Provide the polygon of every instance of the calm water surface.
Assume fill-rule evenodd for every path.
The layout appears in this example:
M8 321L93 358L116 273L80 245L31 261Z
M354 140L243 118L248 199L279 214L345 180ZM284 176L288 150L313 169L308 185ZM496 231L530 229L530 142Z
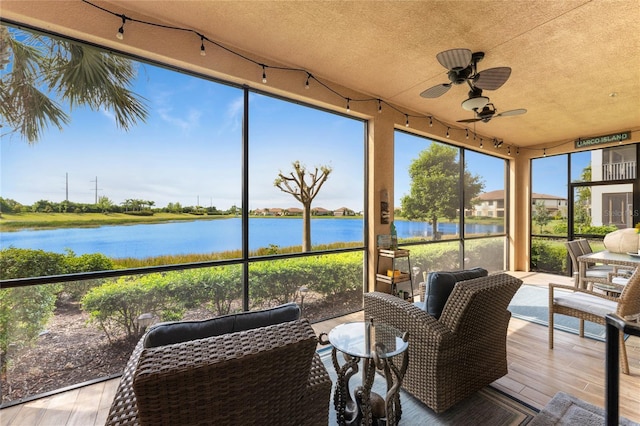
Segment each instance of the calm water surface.
M48 230L34 230L4 233L0 234L0 248L11 247L34 249L62 253L69 249L78 255L90 253L102 253L109 257L120 258L127 257L142 258L166 255L208 253L241 249L241 218L236 218L182 222L169 222L120 226L106 226L95 228L71 228ZM273 244L282 247L300 245L302 238L302 219L266 218L253 218L249 220L250 251ZM312 244L328 244L338 242L354 242L363 241L363 219L311 219ZM399 238L418 237L430 237L432 226L424 222L397 221L396 226ZM503 232L503 227L495 225L466 225L466 233L494 233ZM437 230L446 234L458 234L458 224L441 223Z

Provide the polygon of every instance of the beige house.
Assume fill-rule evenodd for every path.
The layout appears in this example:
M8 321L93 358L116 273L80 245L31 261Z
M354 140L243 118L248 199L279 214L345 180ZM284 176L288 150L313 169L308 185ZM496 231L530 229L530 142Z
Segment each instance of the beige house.
M505 217L505 195L504 190L495 190L480 194L474 201L473 207L471 211L467 212L467 216L484 217ZM566 217L567 211L567 199L562 197L547 194L531 193L532 209L541 202L545 207L550 215L554 216L558 214L562 217Z

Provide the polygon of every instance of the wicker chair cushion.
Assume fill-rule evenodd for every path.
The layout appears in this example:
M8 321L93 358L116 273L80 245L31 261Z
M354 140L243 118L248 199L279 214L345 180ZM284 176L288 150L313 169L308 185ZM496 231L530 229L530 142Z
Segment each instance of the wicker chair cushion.
M145 348L155 347L178 343L252 329L297 320L300 316L300 307L295 303L288 303L269 309L245 312L223 316L201 321L185 321L161 323L152 327L145 336L143 344Z
M439 271L429 273L426 284L425 301L423 308L432 316L436 318L440 317L447 301L456 283L460 281L464 281L477 278L488 276L488 270L478 267L467 270L446 272L447 271Z
M554 304L575 309L595 315L604 317L608 313L616 312L617 308L617 302L609 300L583 293L577 292L564 295L554 296Z

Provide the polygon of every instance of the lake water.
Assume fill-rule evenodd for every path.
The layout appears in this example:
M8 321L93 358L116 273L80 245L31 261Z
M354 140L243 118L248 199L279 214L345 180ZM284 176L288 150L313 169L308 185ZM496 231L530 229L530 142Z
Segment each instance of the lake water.
M109 257L120 258L126 257L141 258L165 255L220 252L241 249L241 218L228 219L191 221L187 222L169 222L120 226L106 226L95 228L70 228L47 230L33 230L4 233L0 234L0 247L4 248L12 246L18 248L39 249L52 252L64 253L67 248L79 255L89 253L102 253ZM302 219L268 218L251 218L249 222L250 251L273 244L282 247L300 245L302 238ZM312 244L328 244L338 242L354 242L363 241L363 221L356 219L311 219ZM424 222L415 222L395 221L399 238L418 237L430 237L432 226ZM466 224L466 233L503 233L503 226ZM445 234L458 234L458 224L440 223L437 230Z

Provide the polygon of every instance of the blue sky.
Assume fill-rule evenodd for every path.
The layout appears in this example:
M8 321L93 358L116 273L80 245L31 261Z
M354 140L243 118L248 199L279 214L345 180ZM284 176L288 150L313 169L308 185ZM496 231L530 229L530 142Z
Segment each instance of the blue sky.
M30 146L16 135L3 137L1 151L2 168L1 196L27 204L43 199L59 202L65 199L65 175L69 180L69 201L94 203L97 177L98 197L106 196L118 205L127 199L153 200L159 208L170 202L179 202L183 205L213 205L220 209L241 205L242 150L241 144L243 97L242 90L148 65L140 65L134 91L146 99L150 114L146 123L135 126L128 132L117 129L110 112L79 109L72 111L72 122L61 131L56 128L49 129L39 142ZM273 185L278 173L290 171L292 162L298 160L311 171L316 166L329 165L333 171L312 205L333 209L345 206L358 210L362 209L364 188L363 173L364 132L363 122L301 106L253 93L250 98L250 208L279 207L299 207L299 203L290 195L282 192Z
M220 209L241 205L242 148L241 143L243 100L242 90L146 64L140 64L133 91L145 98L150 114L146 123L136 125L128 132L118 129L110 112L77 108L71 114L71 124L61 130L51 127L37 144L29 145L16 135L3 134L1 148L0 196L28 205L42 199L58 202L65 200L67 187L69 200L81 203L94 203L96 195L105 196L118 205L127 199L153 200L158 208L177 201L184 206L215 206ZM361 121L253 93L250 97L250 209L273 207L299 207L299 203L291 196L274 187L273 183L279 171L289 172L293 161L298 160L310 170L316 166L329 165L332 169L331 174L312 206L333 209L345 206L360 211L363 207L364 181L364 125ZM409 189L408 167L422 149L427 148L429 140L398 133L395 155L395 205ZM502 161L477 153L468 152L467 156L470 172L483 176L486 191L503 188ZM537 179L534 191L560 195L556 176L542 173Z

